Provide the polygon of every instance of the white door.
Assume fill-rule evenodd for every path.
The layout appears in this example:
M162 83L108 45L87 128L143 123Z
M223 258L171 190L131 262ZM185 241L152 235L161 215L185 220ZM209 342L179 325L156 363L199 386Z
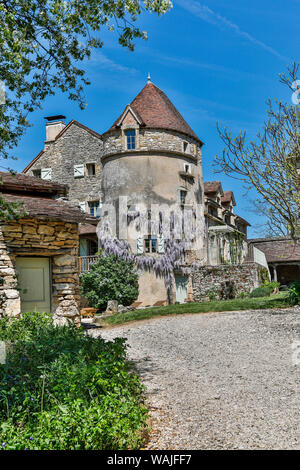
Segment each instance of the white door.
M41 312L51 312L50 281L50 267L49 258L36 258L16 257L16 268L18 279L18 285L20 290L21 304L21 313L32 311Z
M180 303L184 303L188 296L188 278L185 276L175 276L176 288L176 301Z

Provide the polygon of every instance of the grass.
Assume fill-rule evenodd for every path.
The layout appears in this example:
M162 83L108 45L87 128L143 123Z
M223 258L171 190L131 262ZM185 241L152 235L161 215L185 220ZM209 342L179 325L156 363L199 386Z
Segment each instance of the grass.
M105 325L119 325L125 323L153 318L153 317L174 315L187 314L193 314L215 312L219 312L243 310L251 310L277 308L286 308L292 305L287 300L287 293L283 292L272 296L259 298L249 298L249 297L230 300L205 302L197 303L177 304L164 307L155 307L137 310L121 314L117 314L105 320Z

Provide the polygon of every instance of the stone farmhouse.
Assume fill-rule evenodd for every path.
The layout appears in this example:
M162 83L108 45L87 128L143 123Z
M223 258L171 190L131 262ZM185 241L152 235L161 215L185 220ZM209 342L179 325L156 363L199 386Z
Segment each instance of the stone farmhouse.
M292 240L286 237L268 238L249 239L249 253L253 253L253 250L258 249L265 254L272 280L279 282L283 285L287 285L296 280L300 279L300 246Z
M248 222L234 213L235 200L232 191L223 191L220 181L204 183L202 167L202 141L190 127L163 91L148 79L148 83L130 104L128 104L110 128L101 135L73 119L66 125L62 115L46 117L46 139L44 148L23 171L27 175L69 186L69 200L79 205L83 211L101 220L106 214L106 207L114 207L117 221L125 218L128 225L127 237L133 252L139 255L149 254L162 257L165 247L164 233L158 232L141 233L139 225L128 223L139 213L154 215L154 207L158 207L157 218L162 218L161 206L168 214L171 221L174 205L181 211L190 210L192 227L196 227L189 254L181 264L192 267L188 275L175 274L173 301L181 302L206 298L209 291L219 283L232 282L236 292L254 288L259 284L261 270L267 267L264 256L247 259L247 232ZM157 277L151 272L140 272L140 293L138 304L142 306L167 303L168 299L163 279ZM97 250L97 236L93 225L86 226L80 228L80 269L88 269L89 262ZM114 236L123 239L123 233L117 222ZM186 226L182 229L185 237L189 231ZM203 283L203 275L207 281Z
M79 242L79 224L97 224L97 219L83 212L78 208L64 201L67 197L67 186L22 174L13 175L0 172L2 196L5 201L18 204L21 217L16 220L6 220L0 227L0 315L17 316L22 312L31 311L44 311L53 312L55 323L64 324L67 318L76 324L80 322L80 306L78 264Z

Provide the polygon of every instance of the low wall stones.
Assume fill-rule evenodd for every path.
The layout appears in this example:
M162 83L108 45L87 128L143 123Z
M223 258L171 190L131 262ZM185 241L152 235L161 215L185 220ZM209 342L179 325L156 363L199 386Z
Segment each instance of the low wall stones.
M235 298L243 292L248 293L260 285L268 274L267 270L261 266L255 263L244 263L246 264L232 265L206 266L196 268L192 273L192 282L193 300L197 302L203 301L209 297L215 297L216 300L225 298L228 291L233 292Z
M62 222L39 220L35 218L28 218L10 222L0 227L0 316L7 315L12 317L21 314L21 302L19 294L15 269L15 263L17 256L28 256L49 257L51 264L51 294L53 318L56 324L66 324L68 318L76 324L80 324L79 303L80 299L79 288L79 280L77 262L79 242L78 224Z

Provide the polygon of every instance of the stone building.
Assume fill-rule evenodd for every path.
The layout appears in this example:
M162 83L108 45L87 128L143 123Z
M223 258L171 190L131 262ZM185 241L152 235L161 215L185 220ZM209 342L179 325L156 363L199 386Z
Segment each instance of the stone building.
M52 312L57 323L65 323L67 317L75 323L80 322L79 309L80 296L79 291L78 260L79 240L79 223L96 224L96 219L89 216L73 205L64 201L67 196L67 186L20 174L14 176L9 173L0 173L2 196L6 202L19 204L20 219L3 221L0 227L0 315L15 316L22 312L31 311L43 311Z
M291 239L282 237L278 237L276 238L269 238L249 239L249 252L252 253L253 251L258 249L265 254L272 280L279 282L283 285L287 285L296 280L300 280L300 246Z
M205 204L206 236L207 246L207 265L232 264L242 264L246 257L248 249L247 240L247 229L250 224L245 220L234 213L234 207L236 203L233 191L227 191L223 192L222 186L220 181L204 182Z
M202 167L202 141L194 132L162 90L152 83L151 79L131 103L127 106L109 129L101 135L73 120L66 126L62 116L47 117L45 149L25 168L24 173L61 183L67 183L70 188L69 198L80 204L82 209L103 220L113 207L115 222L112 234L120 239L127 238L134 254L163 256L165 248L165 233L160 229L153 229L152 218L159 220L168 218L169 227L179 214L182 218L180 235L178 239L191 237L189 252L182 262L185 266L227 263L241 263L246 255L247 222L234 214L235 199L232 192L223 192L221 184L209 189L215 182L204 185ZM140 272L140 305L151 305L168 301L163 279L157 278L151 273ZM175 301L193 300L193 275L185 276L175 272ZM92 255L97 251L97 238L93 228L81 228L80 254L83 258ZM139 224L130 222L142 214L148 225L147 233L143 232ZM235 240L243 250L232 249Z

